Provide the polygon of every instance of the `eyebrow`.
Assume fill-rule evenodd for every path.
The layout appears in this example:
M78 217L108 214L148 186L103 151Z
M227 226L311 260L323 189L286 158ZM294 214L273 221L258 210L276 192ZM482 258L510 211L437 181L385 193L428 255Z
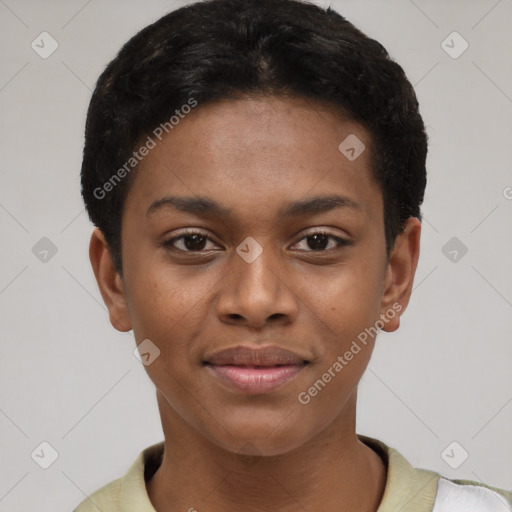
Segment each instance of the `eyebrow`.
M208 216L215 215L223 217L228 217L232 215L232 210L224 207L218 203L206 197L191 197L165 196L152 203L148 209L146 215L149 216L163 209L169 208L201 216ZM361 205L355 201L346 197L338 195L323 195L304 200L296 201L288 203L280 212L278 216L286 219L309 215L313 215L326 212L334 209L346 207L358 210L362 210Z

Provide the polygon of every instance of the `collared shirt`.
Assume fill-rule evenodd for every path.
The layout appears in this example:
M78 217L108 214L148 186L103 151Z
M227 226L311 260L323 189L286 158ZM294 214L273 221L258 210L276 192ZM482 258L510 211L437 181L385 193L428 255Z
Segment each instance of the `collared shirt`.
M377 452L387 466L387 478L384 493L377 512L512 512L512 491L507 491L469 480L450 480L433 471L413 468L401 454L381 441L362 435L358 435L359 440ZM156 471L161 463L164 449L163 441L143 450L136 459L123 477L113 481L98 490L82 501L73 512L156 512L150 501L145 484Z

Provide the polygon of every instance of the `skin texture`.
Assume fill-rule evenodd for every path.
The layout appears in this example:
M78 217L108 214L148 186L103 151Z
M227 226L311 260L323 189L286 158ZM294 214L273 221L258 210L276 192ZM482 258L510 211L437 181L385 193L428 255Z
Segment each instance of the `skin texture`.
M375 341L372 337L336 376L306 405L299 402L298 394L308 390L349 348L358 335L398 304L402 311L384 324L383 331L395 331L409 300L418 259L421 226L418 219L411 218L386 259L382 194L370 171L371 137L362 126L345 118L326 105L299 98L257 97L227 101L196 107L141 162L126 201L122 226L123 278L116 274L102 233L95 228L90 242L90 259L113 326L120 331L133 330L137 344L149 338L162 352L146 369L155 386L165 439L164 461L146 487L157 512L191 509L212 512L240 509L247 511L275 510L376 511L386 483L386 468L378 455L355 437L356 387L369 362ZM215 351L239 345L254 347L274 345L294 351L310 362L297 377L272 392L252 396L229 387L201 363ZM196 215L165 206L147 215L151 203L170 195L209 198L232 210L230 216ZM356 208L348 206L288 219L281 214L288 202L338 194L360 205ZM337 148L349 134L355 134L367 147L355 161L349 161ZM235 250L248 237L254 238L264 250L256 260L248 264ZM192 228L207 237L188 250L182 237L166 248L161 242L183 235L183 228ZM316 246L309 236L320 231L328 235ZM350 243L338 247L334 235Z

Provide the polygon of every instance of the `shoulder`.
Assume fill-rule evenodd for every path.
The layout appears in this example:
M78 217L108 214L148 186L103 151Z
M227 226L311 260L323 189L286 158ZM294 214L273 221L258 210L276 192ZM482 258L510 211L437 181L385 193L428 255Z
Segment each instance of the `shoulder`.
M395 512L399 510L403 512L512 512L512 492L496 488L486 484L469 480L449 479L434 471L413 467L398 451L379 440L358 434L359 439L377 452L381 457L387 468L387 479L383 497L378 512Z
M72 512L155 512L147 493L146 486L146 479L151 477L161 463L164 449L164 442L159 442L141 451L125 475L105 485L87 497L75 508Z
M120 478L105 485L85 498L72 512L93 512L104 511L102 510L113 512L121 509L120 508L119 498L121 489L122 479Z
M512 492L501 489L482 483L469 480L451 480L441 476L438 482L435 502L432 512L466 512L473 510L480 512L512 512Z

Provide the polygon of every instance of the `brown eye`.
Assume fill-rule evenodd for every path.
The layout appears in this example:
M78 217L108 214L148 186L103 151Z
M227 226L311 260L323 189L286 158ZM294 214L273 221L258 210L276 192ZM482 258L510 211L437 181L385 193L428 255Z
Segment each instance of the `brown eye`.
M182 237L183 241L183 245L185 246L187 250L195 251L196 250L203 250L205 246L207 238L200 235L196 234L194 235L188 235Z
M312 252L324 252L338 249L344 246L351 245L348 241L339 237L326 232L318 232L309 234L302 238L299 242L306 241L304 249L299 249L302 250ZM329 243L331 244L329 248Z
M325 250L330 238L328 235L322 234L316 234L306 237L309 247L313 250Z
M167 248L174 249L184 252L198 252L206 250L212 250L205 247L209 241L216 247L210 239L205 235L199 232L189 232L162 242L162 245Z

